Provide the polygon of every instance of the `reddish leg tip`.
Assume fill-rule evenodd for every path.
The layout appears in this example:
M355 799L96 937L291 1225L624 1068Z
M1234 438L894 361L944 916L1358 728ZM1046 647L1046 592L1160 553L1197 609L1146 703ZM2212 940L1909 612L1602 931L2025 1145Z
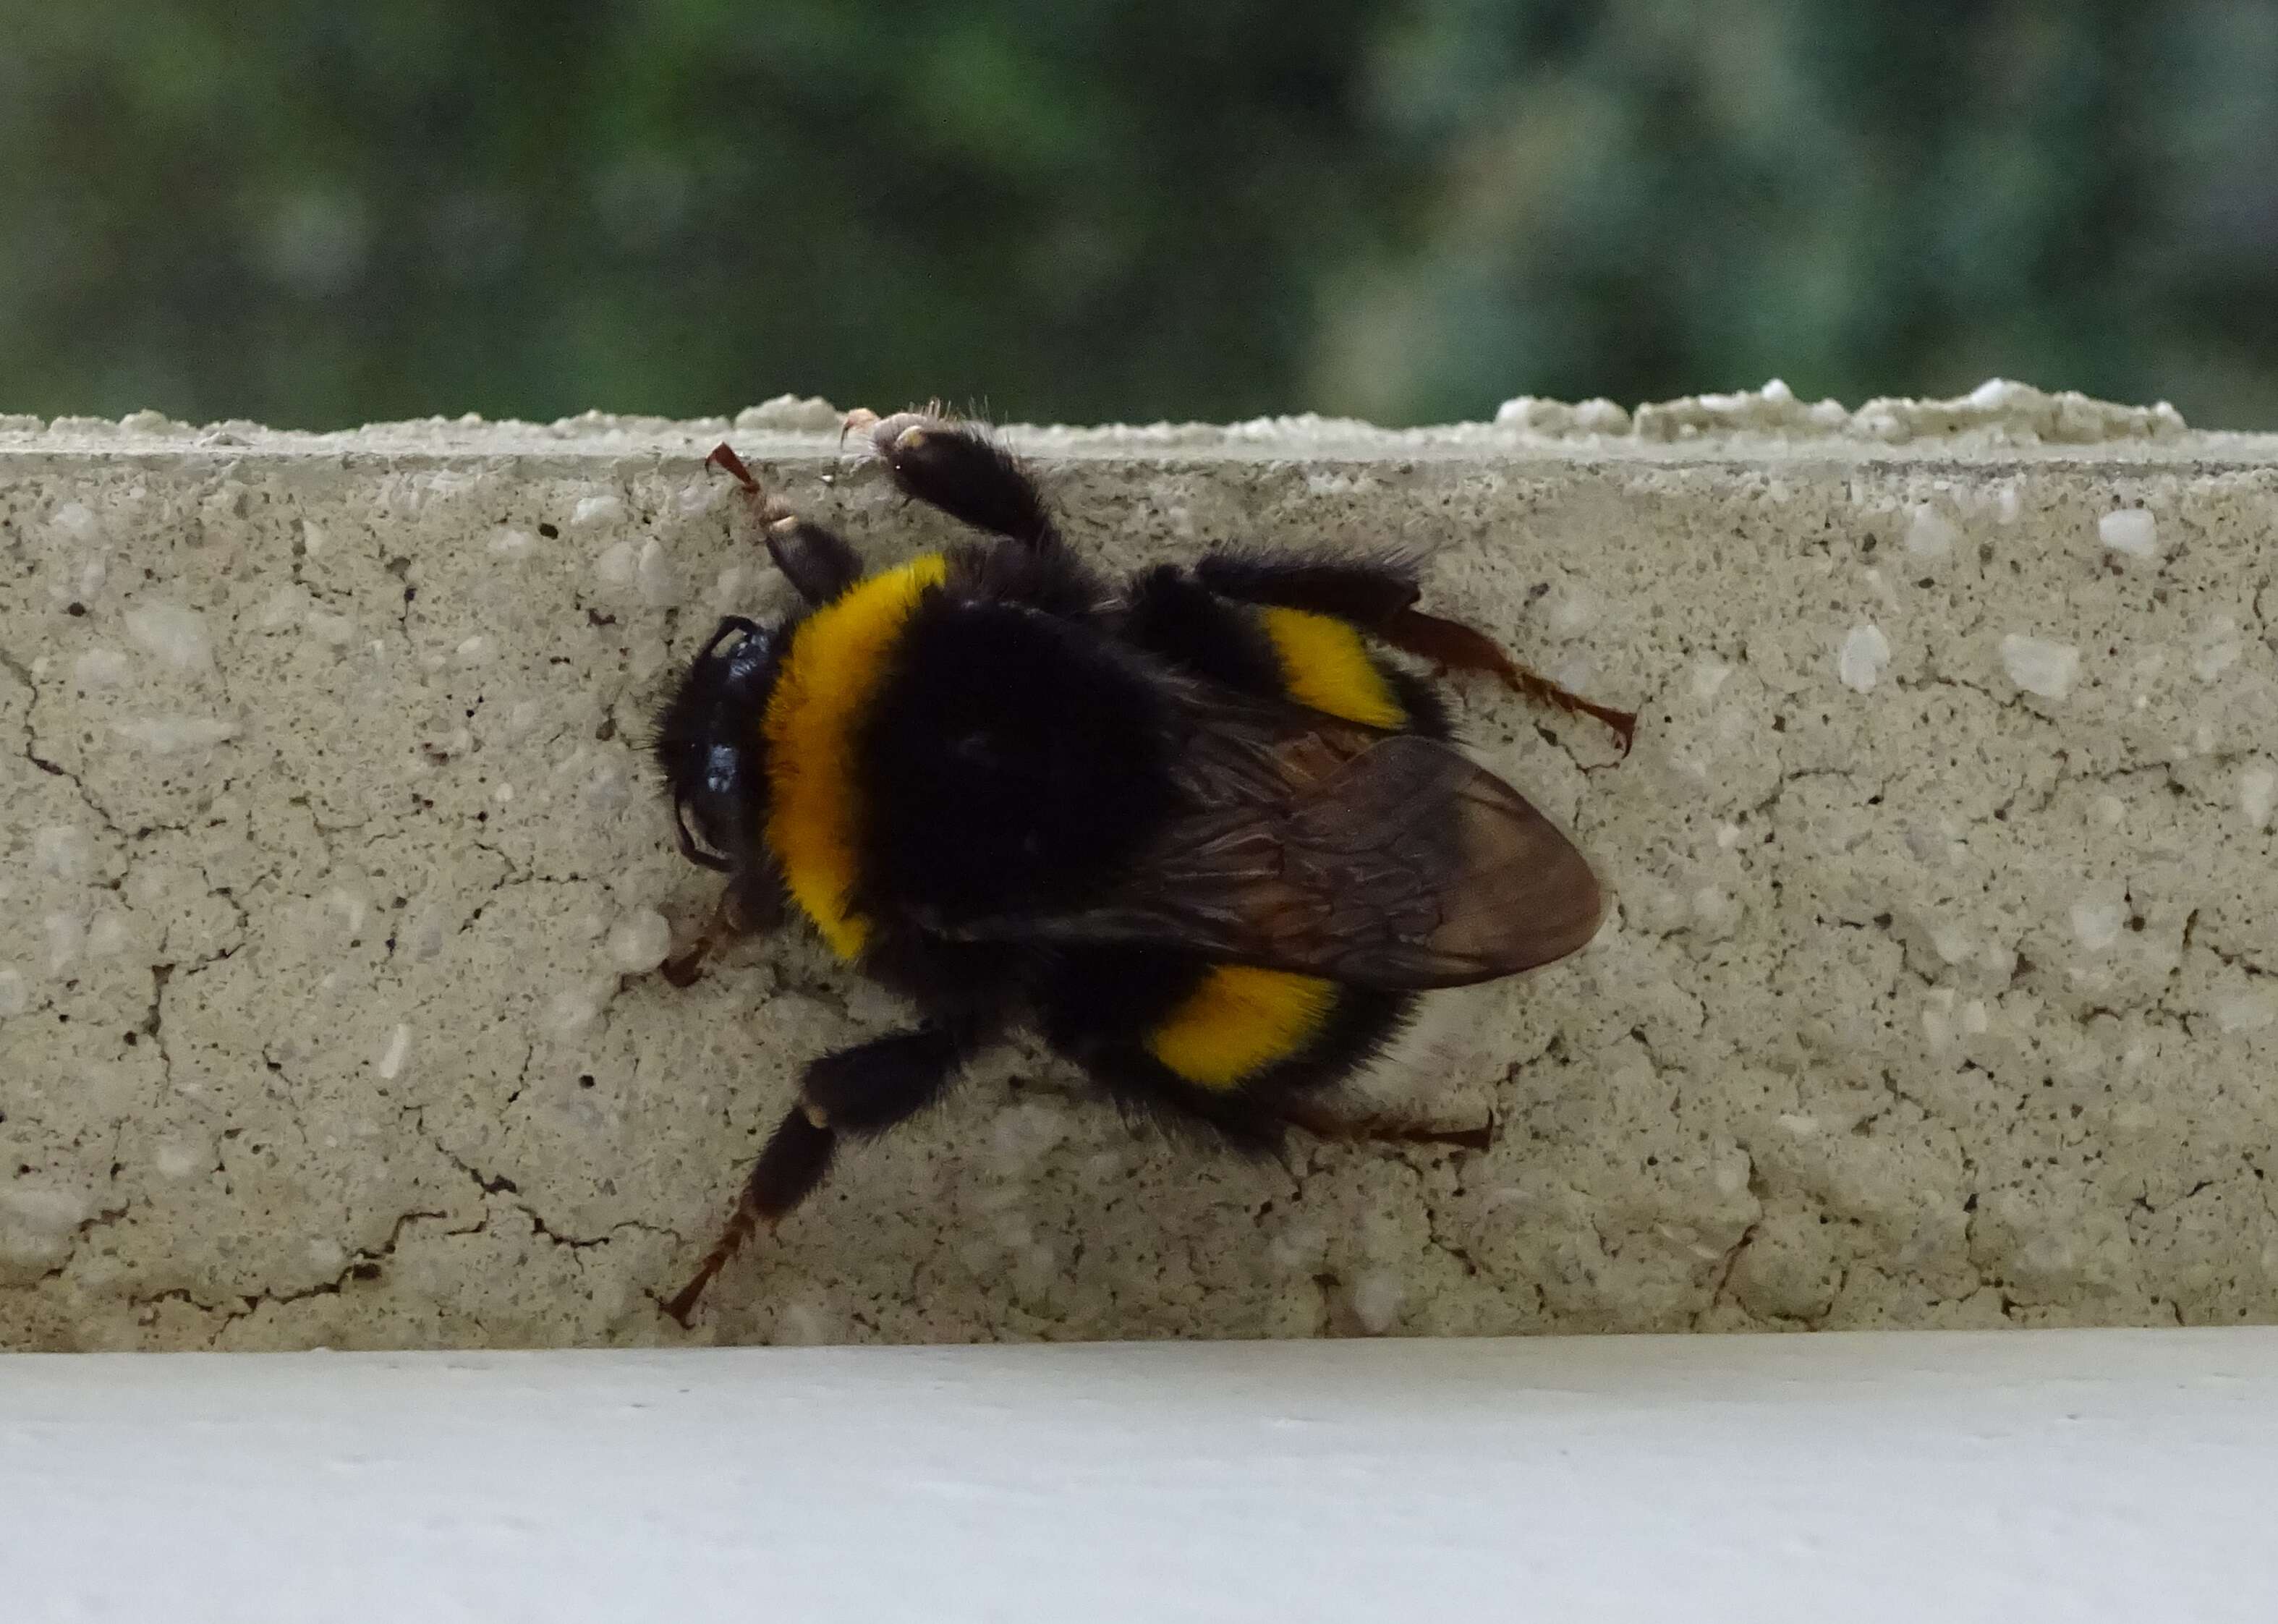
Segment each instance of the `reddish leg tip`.
M705 459L706 464L719 468L738 480L746 490L755 494L759 491L759 483L740 457L729 444L722 442L713 449Z
M670 1299L661 1304L662 1311L684 1329L692 1329L692 1314L711 1277L712 1271L707 1269L701 1272Z
M724 1229L721 1238L692 1278L672 1298L661 1304L661 1310L685 1328L691 1325L691 1316L711 1280L733 1258L754 1229L763 1223L772 1231L774 1219L763 1219L751 1205L748 1189Z

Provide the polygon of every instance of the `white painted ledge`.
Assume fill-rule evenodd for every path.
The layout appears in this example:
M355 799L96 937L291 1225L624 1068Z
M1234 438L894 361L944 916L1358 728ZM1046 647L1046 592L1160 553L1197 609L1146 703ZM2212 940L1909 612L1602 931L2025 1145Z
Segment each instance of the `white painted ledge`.
M2267 1620L2278 1591L2278 1330L2243 1329L977 1348L451 1355L21 1356L0 1361L0 1549L11 1620L323 1624L328 1620L960 1620L1499 1619L1781 1621Z

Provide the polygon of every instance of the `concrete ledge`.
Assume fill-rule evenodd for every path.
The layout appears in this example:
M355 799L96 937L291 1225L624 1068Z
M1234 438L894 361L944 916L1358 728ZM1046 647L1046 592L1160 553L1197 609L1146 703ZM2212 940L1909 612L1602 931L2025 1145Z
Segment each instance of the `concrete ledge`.
M14 1617L240 1624L429 1619L929 1620L1554 1618L1919 1624L1919 1620L2148 1619L2180 1624L2267 1620L2278 1562L2266 1511L2278 1482L2278 1335L2172 1330L1310 1344L13 1359L0 1386L0 1522Z
M1460 1127L1497 1122L1491 1150L1311 1147L1286 1171L1198 1160L1135 1133L1031 1053L985 1065L936 1121L851 1159L822 1199L718 1283L701 1337L880 1340L2267 1321L2277 1316L2278 878L2269 822L2278 790L2278 441L2191 433L2165 415L2000 387L1955 402L1808 408L1777 390L1620 412L1516 402L1502 423L1396 434L1310 420L1219 430L1014 431L1050 477L1080 544L1120 562L1190 554L1212 539L1382 538L1435 547L1429 605L1482 623L1571 682L1646 711L1638 751L1475 691L1464 721L1480 752L1576 830L1620 898L1590 951L1520 985L1447 1003L1426 1064L1387 1081ZM0 422L0 1345L45 1348L577 1344L677 1339L652 1302L697 1256L802 1059L895 1014L792 938L751 949L685 994L638 976L709 902L705 880L675 857L633 743L657 678L724 610L776 600L701 453L726 431L767 475L883 558L943 533L834 448L829 407L785 401L728 423L409 424L330 437L172 425Z

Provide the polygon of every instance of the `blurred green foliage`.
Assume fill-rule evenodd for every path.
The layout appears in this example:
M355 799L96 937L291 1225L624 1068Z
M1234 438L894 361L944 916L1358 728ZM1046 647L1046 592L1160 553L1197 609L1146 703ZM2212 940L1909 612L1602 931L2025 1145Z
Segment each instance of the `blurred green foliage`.
M720 412L785 389L885 406L938 393L1016 418L1225 417L1309 408L1408 422L1482 416L1514 393L1638 400L1784 378L1801 394L1957 393L1995 373L2126 398L2170 397L2196 422L2278 424L2278 4L2236 0L958 0L860 7L825 0L275 1L266 5L0 0L0 410L249 417L309 427L430 413Z

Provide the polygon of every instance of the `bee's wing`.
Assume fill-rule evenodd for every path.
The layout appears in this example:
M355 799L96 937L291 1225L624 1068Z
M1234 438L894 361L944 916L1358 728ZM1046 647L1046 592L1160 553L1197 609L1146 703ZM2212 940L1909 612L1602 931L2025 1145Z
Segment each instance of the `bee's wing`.
M1581 948L1595 932L1603 913L1601 889L1582 855L1525 797L1451 747L1414 736L1387 735L1296 709L1218 714L1195 732L1177 768L1189 806L1100 904L1005 932L1047 940L1133 942L1185 948L1220 960L1325 977L1355 985L1417 990L1484 981L1548 963Z

